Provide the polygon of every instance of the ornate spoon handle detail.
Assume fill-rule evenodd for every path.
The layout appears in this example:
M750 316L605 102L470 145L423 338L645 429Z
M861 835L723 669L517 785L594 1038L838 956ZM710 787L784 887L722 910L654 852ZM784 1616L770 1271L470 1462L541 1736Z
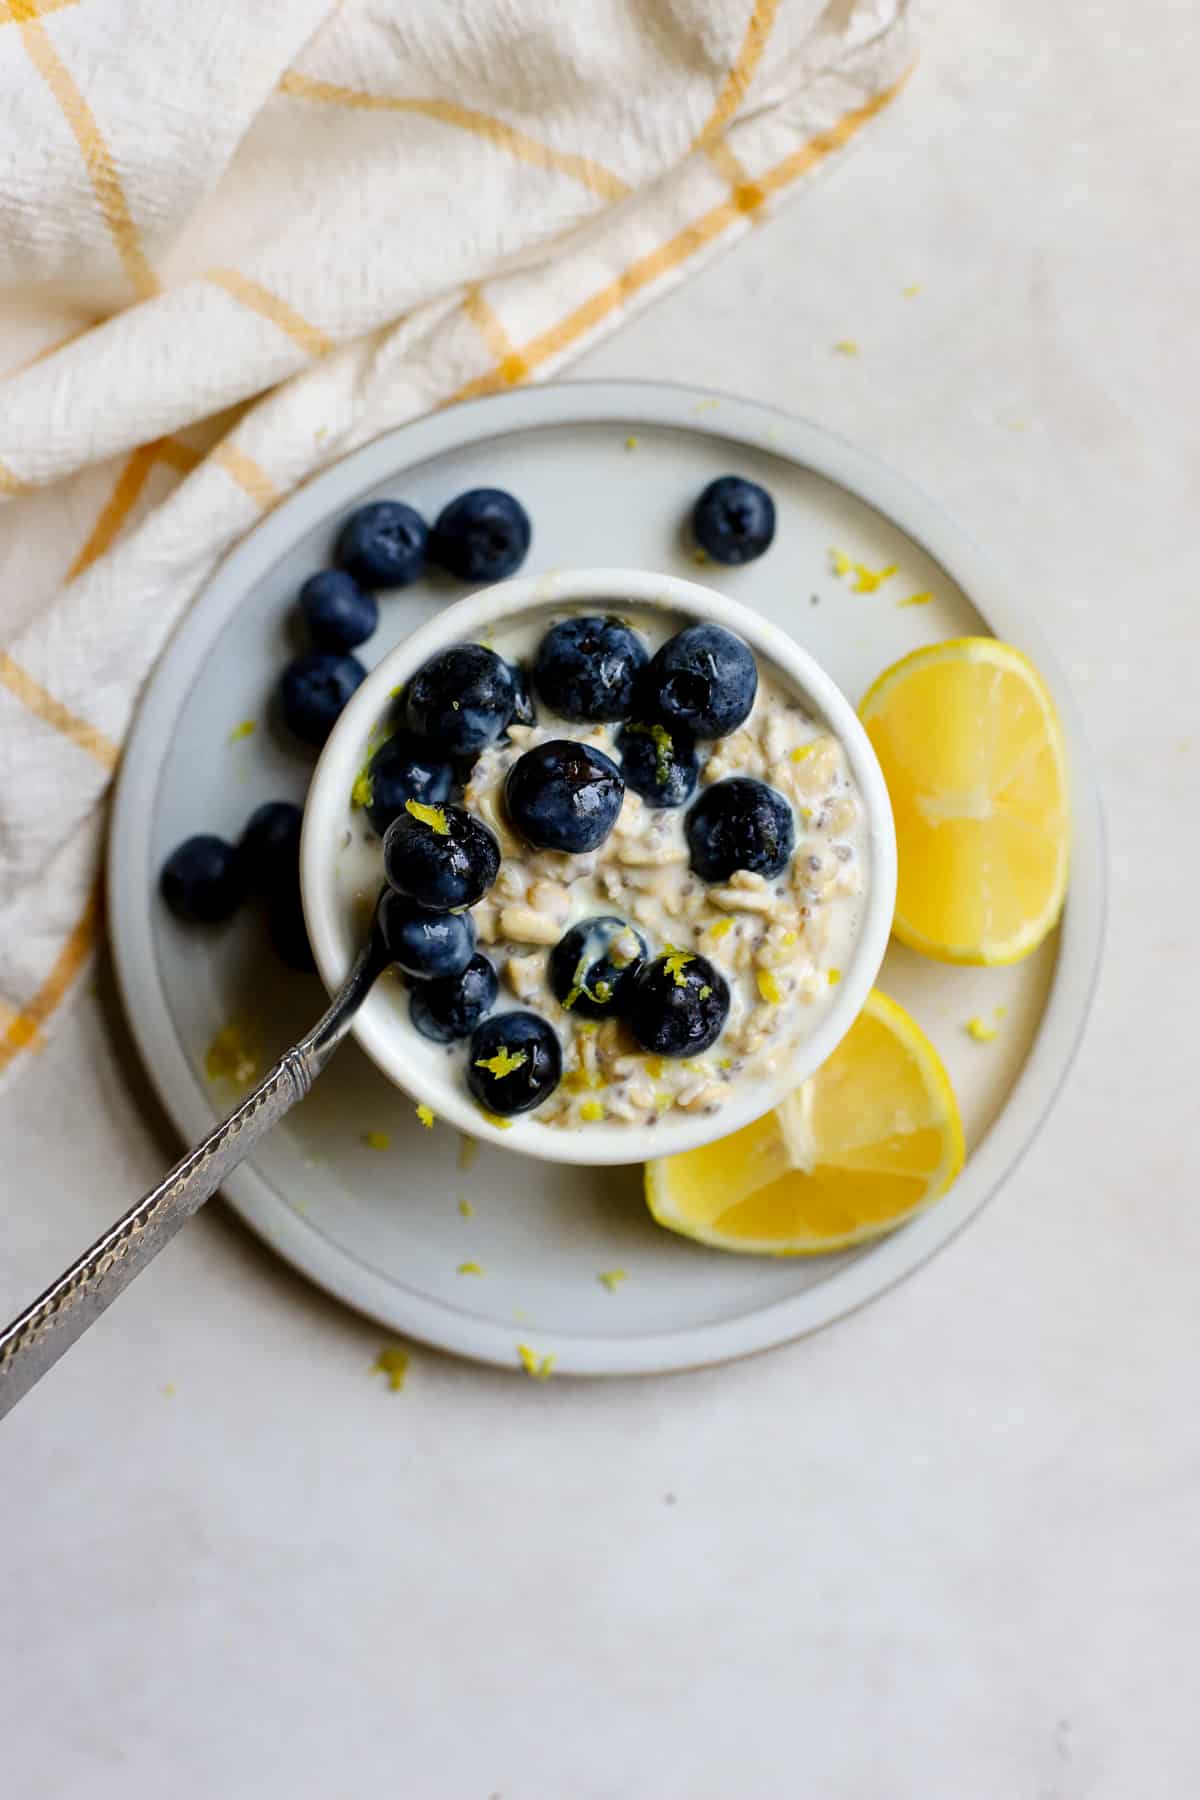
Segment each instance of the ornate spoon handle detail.
M0 1333L0 1417L4 1416L127 1286L273 1126L306 1094L350 1029L356 1011L388 959L374 928L343 986L320 1021L300 1043L288 1050L240 1105L129 1210Z

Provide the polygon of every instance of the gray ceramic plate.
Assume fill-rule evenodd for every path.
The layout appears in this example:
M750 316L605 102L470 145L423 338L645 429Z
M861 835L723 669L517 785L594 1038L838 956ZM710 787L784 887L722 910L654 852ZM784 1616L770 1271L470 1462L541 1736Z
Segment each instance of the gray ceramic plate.
M371 496L403 496L430 517L456 492L481 484L508 486L528 505L536 532L527 569L618 564L696 573L680 524L703 484L731 469L764 482L775 496L780 526L772 552L743 571L705 567L703 578L770 616L806 644L853 699L885 665L920 644L988 630L1027 649L1047 676L1063 713L1072 764L1076 842L1072 893L1060 933L1013 969L954 970L892 947L879 984L913 1012L942 1051L963 1107L970 1156L951 1195L911 1225L854 1253L780 1262L720 1255L656 1230L642 1207L639 1170L566 1168L466 1145L444 1125L427 1130L352 1043L291 1120L225 1190L249 1225L302 1272L393 1331L503 1366L519 1367L518 1342L555 1357L562 1373L640 1373L688 1367L761 1349L819 1327L878 1294L952 1237L998 1187L1030 1142L1074 1056L1093 988L1103 936L1105 870L1098 791L1068 690L1040 633L975 547L903 479L814 425L723 396L652 384L580 383L518 391L435 415L373 442L310 483L268 517L224 563L175 636L146 693L122 764L109 853L111 924L120 984L148 1071L184 1139L200 1137L236 1096L204 1073L206 1047L231 1020L269 1057L297 1037L322 1008L320 985L277 966L252 915L216 935L187 932L166 915L155 890L159 862L179 838L205 828L236 837L249 811L267 797L303 798L310 765L272 732L269 697L292 644L291 604L304 575L327 560L340 518ZM453 591L434 579L383 601L381 627L363 657L371 665ZM899 567L875 593L861 595L831 573L834 546L875 569ZM981 1047L965 1034L966 1019L1006 1009L996 1042ZM619 1267L627 1278L611 1291L597 1277ZM897 602L925 590L933 603L903 608Z

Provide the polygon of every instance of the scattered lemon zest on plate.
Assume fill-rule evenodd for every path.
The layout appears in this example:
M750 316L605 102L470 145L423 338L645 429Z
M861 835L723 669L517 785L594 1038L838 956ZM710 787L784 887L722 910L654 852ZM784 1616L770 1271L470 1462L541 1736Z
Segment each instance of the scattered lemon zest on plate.
M921 591L897 602L898 607L905 608L925 605L933 602L934 596L931 591Z
M857 340L848 338L835 341L833 346L834 350L839 353L850 356L858 356L860 347Z
M457 1208L459 1213L464 1219L472 1217L475 1210L471 1202L464 1195L458 1199Z
M416 1115L423 1128L431 1130L435 1122L436 1116L432 1109L425 1102L416 1106Z
M687 984L687 979L683 972L686 965L695 959L694 953L682 950L668 944L664 964L665 971L671 976L675 985L683 989Z
M374 1363L371 1368L371 1373L380 1373L386 1375L388 1390L397 1391L403 1390L410 1360L408 1353L399 1346L385 1346L380 1350Z
M556 1359L553 1354L540 1356L527 1344L517 1344L517 1350L523 1369L534 1380L545 1380L549 1378L553 1370Z
M442 807L428 804L410 799L405 801L405 810L412 818L430 827L437 835L449 836L449 828L445 812Z
M257 730L257 725L255 719L245 719L237 724L230 732L228 741L231 745L251 736Z
M767 969L760 968L756 973L756 984L760 995L763 1001L772 1005L778 1004L782 997L781 991L773 973Z
M982 1017L978 1015L968 1020L964 1028L973 1041L980 1044L987 1044L993 1042L998 1034L996 1028L988 1025Z
M901 289L902 296L906 298L912 298L917 296L921 291L921 282L914 282L906 285Z
M580 1108L580 1118L587 1122L597 1122L605 1118L605 1109L603 1103L596 1101L587 1101Z
M627 1272L621 1267L599 1273L597 1277L598 1282L610 1292L615 1291L619 1285L627 1279Z
M472 1168L477 1158L479 1150L479 1141L465 1133L461 1133L458 1154L458 1166L461 1171L466 1172Z
M875 571L864 563L851 557L834 547L829 552L834 575L840 578L852 573L856 576L852 591L856 593L869 593L877 591L882 583L897 573L898 565L892 564Z
M363 1133L363 1141L367 1147L375 1151L385 1151L390 1148L391 1138L387 1133L372 1130Z
M214 1082L223 1080L242 1088L247 1087L262 1074L262 1053L253 1030L248 1024L235 1020L218 1029L205 1051L204 1067L207 1078Z
M624 448L628 451L634 451L638 446L639 439L634 435L629 435L624 442Z
M475 1066L484 1069L495 1079L502 1079L526 1064L528 1058L524 1051L511 1052L503 1045L491 1058L476 1059Z
M456 1273L460 1276L485 1276L485 1271L482 1265L474 1261L465 1261L457 1266Z

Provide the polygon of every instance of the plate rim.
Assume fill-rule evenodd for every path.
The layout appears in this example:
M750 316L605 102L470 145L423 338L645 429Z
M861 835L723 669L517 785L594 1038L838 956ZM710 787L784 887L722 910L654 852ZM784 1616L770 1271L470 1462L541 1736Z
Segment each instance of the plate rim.
M167 1009L151 946L153 882L129 877L148 866L150 834L162 766L143 754L178 711L197 664L249 586L271 568L297 535L403 469L471 442L521 430L618 422L729 439L811 469L884 516L946 570L995 634L1025 647L1048 680L1062 716L1072 780L1073 878L1048 997L1036 1035L1006 1101L953 1190L934 1207L804 1292L707 1324L622 1337L537 1331L537 1351L555 1357L557 1373L592 1376L652 1374L702 1367L774 1347L819 1329L883 1294L954 1238L1010 1177L1038 1135L1074 1063L1095 995L1107 923L1107 861L1102 801L1084 729L1073 694L1038 622L1028 616L989 557L932 497L887 464L815 421L711 388L657 381L584 379L511 390L437 411L383 433L306 480L226 554L174 630L138 702L115 785L106 864L110 942L121 1000L143 1065L176 1131L192 1142L215 1122ZM250 1163L229 1175L221 1192L246 1224L301 1274L391 1331L493 1366L519 1370L515 1326L473 1317L392 1284L290 1207Z

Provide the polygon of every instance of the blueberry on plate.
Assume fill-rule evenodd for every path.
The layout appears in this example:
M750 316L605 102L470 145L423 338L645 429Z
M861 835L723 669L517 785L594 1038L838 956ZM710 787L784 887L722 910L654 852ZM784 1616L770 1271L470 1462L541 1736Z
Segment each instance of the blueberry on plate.
M467 913L433 912L417 906L394 891L387 891L381 898L378 915L380 929L386 949L393 962L406 975L420 979L436 979L461 976L474 955L476 936L473 922Z
M160 891L169 909L177 918L189 922L215 924L230 919L246 895L245 871L238 849L214 834L199 834L182 841L166 860L160 873Z
M454 780L454 772L450 763L437 755L434 746L405 732L398 732L383 743L373 756L354 790L354 797L364 805L372 828L381 838L410 799L434 807L449 799Z
M476 954L459 974L419 982L413 987L410 999L410 1017L415 1028L424 1036L437 1042L448 1043L468 1037L494 1005L498 990L498 979L494 966L484 955Z
M476 643L454 645L430 658L412 678L405 693L405 715L410 730L429 739L440 754L455 756L476 753L500 737L513 714L515 689L511 667L494 652Z
M571 739L551 740L523 753L508 771L505 789L506 806L513 825L534 849L581 853L595 849L608 837L619 814L624 796L624 782L617 766L605 753Z
M285 668L279 686L280 705L284 721L297 738L314 746L323 745L347 702L365 678L366 670L354 656L333 654L323 651L310 651L296 657Z
M570 617L552 626L542 639L535 662L534 681L541 700L561 716L573 721L612 721L627 718L633 709L636 677L647 661L646 647L630 627L617 618L597 616Z
M596 1020L620 1016L626 1007L633 981L649 950L644 939L636 929L614 915L585 919L570 928L551 951L548 967L549 985L562 1006L578 1016Z
M704 489L695 503L692 518L693 534L700 547L717 562L727 565L741 565L757 559L771 546L775 533L775 507L770 495L762 486L738 476L728 475L715 480Z
M316 965L305 926L297 868L294 879L279 886L270 897L267 911L268 929L272 944L282 961L290 968L300 973L312 974L316 972Z
M533 1109L546 1099L558 1084L562 1073L562 1053L558 1037L547 1021L530 1011L505 1011L486 1020L474 1031L468 1048L466 1078L469 1090L481 1107L494 1114L508 1116Z
M374 595L361 587L346 570L321 570L307 579L300 590L299 606L314 648L342 654L353 649L370 638L378 625L378 604Z
M706 881L725 881L737 870L746 870L770 879L784 871L794 848L794 821L788 801L776 790L755 778L735 776L717 782L709 787L688 813L685 827L692 869Z
M383 589L409 586L423 574L427 556L428 528L418 511L403 502L385 500L370 503L353 513L342 528L337 544L336 557L338 565L363 586Z
M475 904L492 886L499 868L500 850L494 834L482 823L458 806L426 806L411 800L387 829L382 847L386 879L395 890L418 905L434 911L447 911Z
M670 950L644 965L634 981L627 1016L632 1033L641 1047L649 1053L671 1057L697 1056L716 1042L727 1021L730 1005L729 989L722 974L705 957L682 951Z
M692 735L679 726L672 730L657 721L650 724L632 723L623 727L616 739L626 786L639 794L651 808L673 808L683 805L691 796L698 780L699 764Z
M671 729L681 728L704 740L726 736L746 720L754 704L758 678L754 657L745 643L720 625L700 623L687 627L662 644L648 665L639 686L640 715L661 721Z
M257 808L247 822L239 842L239 851L249 892L267 895L284 883L295 880L298 868L303 811L300 806L284 801L269 801Z
M470 582L497 582L513 574L522 565L530 546L532 531L528 514L514 496L500 489L482 488L467 491L450 502L439 515L434 528L431 551L434 560L457 577Z
M521 664L513 662L508 665L513 681L514 701L508 724L513 725L532 726L536 724L536 712L530 688L527 672Z

